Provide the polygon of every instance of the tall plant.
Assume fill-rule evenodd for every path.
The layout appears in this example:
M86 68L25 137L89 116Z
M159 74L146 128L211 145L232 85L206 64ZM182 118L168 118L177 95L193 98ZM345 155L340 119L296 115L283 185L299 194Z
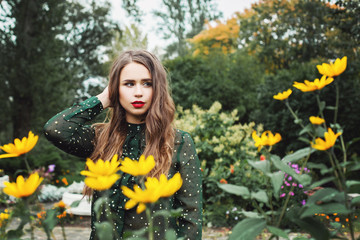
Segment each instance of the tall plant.
M271 153L272 146L281 140L281 136L267 131L259 137L254 131L253 136L256 145L266 156L267 161L255 162L248 161L252 167L264 173L267 177L269 186L261 191L255 192L243 186L227 184L218 186L227 192L235 194L255 202L263 202L271 211L264 211L260 207L253 213L246 213L247 218L238 223L234 228L230 239L253 239L266 228L274 236L288 238L288 229L282 224L285 218L293 223L316 239L329 239L341 233L338 221L326 225L318 219L317 215L333 214L341 218L346 219L345 224L351 239L355 240L354 229L354 221L359 213L359 209L355 208L360 204L360 196L352 197L354 193L359 194L360 181L352 180L351 175L360 169L360 162L356 159L351 160L347 154L347 149L355 140L346 144L342 137L343 131L341 125L337 122L339 105L338 76L345 71L347 64L347 58L343 57L330 64L325 63L316 67L323 76L319 79L312 81L305 80L304 83L294 82L293 86L303 92L313 94L319 109L318 116L309 116L309 123L305 124L291 107L288 98L293 93L291 89L275 95L274 99L283 101L293 117L295 124L301 125L302 130L298 133L302 139L310 145L282 158ZM307 191L314 190L303 206L289 205L294 188L299 184ZM335 101L335 106L326 106L326 102L321 100L321 90L329 84L336 84ZM296 181L285 196L280 191L285 174ZM330 167L322 163L316 163L316 158L310 156L316 151L324 152L328 156ZM303 170L307 168L319 170L321 179L316 180ZM333 119L327 121L323 116L324 109L333 110ZM280 196L285 197L285 201L281 208L273 209L274 201L279 201ZM303 166L297 172L287 164L290 163L299 163Z

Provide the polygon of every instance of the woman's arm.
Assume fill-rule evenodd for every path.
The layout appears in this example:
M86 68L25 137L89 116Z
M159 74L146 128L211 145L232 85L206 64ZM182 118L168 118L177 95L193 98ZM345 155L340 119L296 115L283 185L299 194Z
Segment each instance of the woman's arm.
M175 194L174 203L176 207L181 207L183 210L182 216L178 220L178 227L177 231L178 237L183 236L187 239L193 240L202 238L202 177L200 168L200 164L192 138L187 132L183 132L181 138L182 136L181 144L178 149L174 154L176 154L178 159L178 163L180 163L179 171L183 180L183 184L180 190Z
M95 130L90 126L84 124L91 120L105 108L109 106L108 92L108 88L105 88L103 92L95 97L92 97L78 104L75 104L71 107L59 113L50 119L44 126L44 132L47 139L55 145L55 146L68 153L80 157L88 157L93 151L93 140L95 136Z

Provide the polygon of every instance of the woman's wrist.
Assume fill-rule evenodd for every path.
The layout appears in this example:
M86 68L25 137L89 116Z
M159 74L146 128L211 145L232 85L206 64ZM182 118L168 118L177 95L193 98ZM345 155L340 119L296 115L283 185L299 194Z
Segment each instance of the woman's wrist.
M103 108L105 109L110 106L110 102L108 96L108 94L107 94L103 92L101 93L96 96L102 104Z

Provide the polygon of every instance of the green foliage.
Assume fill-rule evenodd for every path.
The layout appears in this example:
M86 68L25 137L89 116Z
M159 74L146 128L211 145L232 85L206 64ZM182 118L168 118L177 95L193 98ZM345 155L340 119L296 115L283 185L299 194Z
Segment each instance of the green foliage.
M102 46L106 45L111 36L111 31L115 26L109 19L109 4L97 5L93 0L88 6L84 6L77 2L69 1L57 1L10 0L1 2L1 25L0 29L2 37L0 44L0 69L2 73L0 77L0 85L2 90L0 96L4 107L0 114L1 123L0 132L7 136L23 137L30 129L39 133L46 120L56 113L57 109L62 109L71 104L78 89L82 88L82 83L86 78L104 75L99 56Z
M256 88L261 81L263 69L261 65L253 58L240 51L234 54L226 55L221 53L212 55L205 58L188 56L184 57L180 57L163 62L170 73L170 84L175 104L179 105L187 109L192 107L195 104L203 108L209 108L215 101L219 101L222 105L224 110L229 111L237 108L241 122L247 122L248 116L250 112L258 107L256 103Z
M218 188L218 184L223 178L230 184L240 183L256 192L260 185L264 185L264 175L252 171L251 167L247 164L247 160L257 158L257 151L251 140L251 134L254 127L254 123L246 124L238 124L237 109L230 113L222 112L222 108L220 103L216 102L208 110L204 110L194 105L192 109L184 110L178 106L178 115L175 124L177 128L188 131L192 136L194 140L203 171L203 192L205 204L205 217L207 222L211 222L214 225L224 225L223 219L226 217L226 211L238 206L245 208L253 208L251 203L242 201L241 198L233 199ZM232 225L233 219L229 219L228 224ZM261 198L261 194L257 197ZM261 129L260 126L257 130Z
M163 21L158 26L159 31L162 32L165 39L176 39L175 42L169 45L166 50L166 57L169 57L175 54L179 56L183 56L187 53L186 38L190 38L199 33L202 29L206 20L210 21L218 18L220 15L213 0L190 0L186 1L182 0L163 0L161 10L157 10L153 13Z
M307 144L311 143L311 147L306 147L286 156L282 159L276 155L270 155L271 145L265 154L267 163L256 163L248 161L250 165L264 173L271 185L253 194L253 190L242 185L234 186L219 186L225 191L259 203L265 203L272 211L267 211L260 207L255 210L253 214L247 213L247 218L238 223L234 228L234 240L238 233L251 235L253 239L266 227L275 236L283 236L286 232L281 229L297 230L294 226L309 233L315 239L328 239L332 236L342 235L344 231L339 223L341 218L346 218L346 227L350 233L350 238L354 240L354 222L359 212L357 208L358 199L354 198L350 201L351 193L360 194L360 181L353 179L353 173L360 168L358 159L348 158L352 153L348 151L343 136L345 132L338 122L337 113L341 111L341 104L337 101L327 109L327 98L339 99L340 92L338 86L345 81L346 73L340 76L336 77L333 83L323 89L301 93L308 97L308 101L312 100L318 104L311 104L318 107L316 113L311 115L323 116L328 109L332 114L331 119L324 122L322 126L312 125L304 125L297 111L293 111L290 104L294 98L293 94L283 101L295 120L294 123L300 125L302 129L297 133ZM301 185L308 193L309 197L303 207L290 201L291 195L294 195L294 187ZM285 197L286 201L279 206L274 205L281 203L278 196L281 176L277 176L280 172L285 173L285 184L291 187L288 193L282 193L279 197ZM324 163L319 163L312 147L324 154L331 167L327 167ZM318 174L322 179L312 178L306 171L306 167L320 170ZM329 220L329 215L337 216L334 222L322 222L317 216L326 216ZM259 214L264 225L249 229L248 222L259 222ZM260 146L270 145L265 139L255 139ZM301 170L294 168L295 161L302 164ZM294 179L296 183L291 185L286 181ZM289 221L294 225L284 224L284 220ZM334 135L332 128L339 134ZM337 138L340 145L336 145Z

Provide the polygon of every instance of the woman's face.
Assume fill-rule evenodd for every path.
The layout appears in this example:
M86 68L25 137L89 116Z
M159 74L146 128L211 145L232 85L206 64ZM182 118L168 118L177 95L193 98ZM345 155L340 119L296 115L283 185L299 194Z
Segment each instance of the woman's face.
M148 69L144 65L134 62L133 62L126 65L122 70L120 74L120 80L119 91L120 99L119 99L121 106L125 109L126 113L126 121L130 123L139 123L144 122L145 116L151 105L153 92L151 75Z

